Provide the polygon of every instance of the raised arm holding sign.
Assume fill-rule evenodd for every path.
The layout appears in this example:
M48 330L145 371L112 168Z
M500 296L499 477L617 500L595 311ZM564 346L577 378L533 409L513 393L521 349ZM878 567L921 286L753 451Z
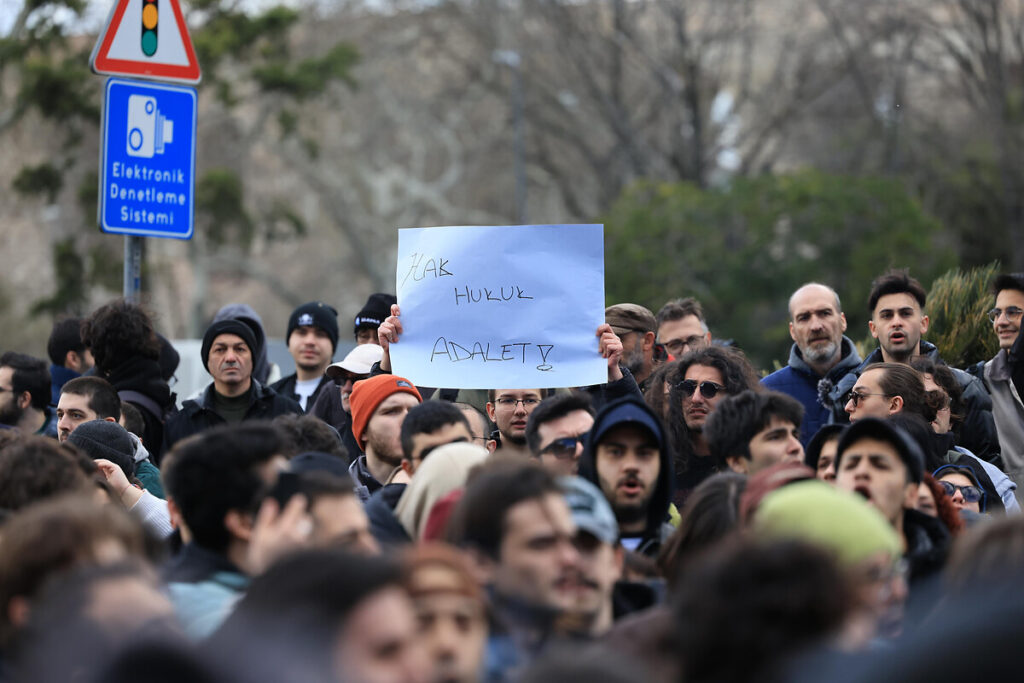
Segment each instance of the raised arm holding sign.
M621 343L604 321L604 281L602 225L566 225L558 226L453 227L400 230L399 239L397 290L405 329L395 310L378 331L386 354L381 366L386 371L392 363L397 371L420 385L475 389L557 387L592 385L620 378ZM401 334L402 343L391 347Z

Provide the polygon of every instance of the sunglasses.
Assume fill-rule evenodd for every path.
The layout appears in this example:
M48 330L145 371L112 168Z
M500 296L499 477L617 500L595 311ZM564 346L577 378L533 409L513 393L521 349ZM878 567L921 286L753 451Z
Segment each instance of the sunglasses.
M938 482L948 496L952 497L956 491L960 491L965 501L972 503L980 501L985 493L979 488L973 485L963 486L955 485L947 481Z
M370 376L368 375L344 374L333 377L333 381L336 386L341 387L345 385L349 381L356 382L366 379Z
M540 450L540 454L545 454L552 455L560 460L570 459L575 457L577 443L583 444L588 436L588 431L576 436L560 438L555 440Z
M683 380L677 384L685 397L692 397L698 388L702 396L706 399L712 399L720 392L725 392L726 386L707 380L703 381L699 383L695 380Z
M865 399L870 396L878 396L889 397L889 394L851 391L848 395L848 401L852 402L855 408L858 406L860 401Z

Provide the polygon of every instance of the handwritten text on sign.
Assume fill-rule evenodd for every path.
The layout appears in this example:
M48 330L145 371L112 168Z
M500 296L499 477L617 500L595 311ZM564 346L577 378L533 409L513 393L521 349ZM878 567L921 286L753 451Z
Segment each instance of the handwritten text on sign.
M599 355L596 329L604 320L603 226L597 225L546 225L534 226L446 227L399 230L397 289L404 331L399 343L391 347L393 371L422 386L461 388L536 388L591 385L607 380L607 362Z

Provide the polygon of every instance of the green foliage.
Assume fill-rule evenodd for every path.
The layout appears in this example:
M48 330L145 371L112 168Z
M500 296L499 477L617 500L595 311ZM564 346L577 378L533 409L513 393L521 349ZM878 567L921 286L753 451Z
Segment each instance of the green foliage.
M52 296L35 301L30 309L30 314L34 316L46 313L52 314L69 313L80 314L87 298L86 277L85 265L76 250L74 240L69 238L53 245L52 255L55 269L55 276L54 280L57 284L57 290Z
M789 343L787 305L789 294L806 281L822 281L840 292L853 339L865 328L868 316L864 310L872 279L890 267L912 266L912 275L926 282L955 263L942 226L924 213L899 182L888 178L835 176L811 170L786 175L739 179L726 189L704 190L690 184L640 183L626 191L606 215L606 292L609 303L628 301L644 304L655 311L669 299L692 295L702 301L715 337L735 339L761 367L771 367L771 360L787 359Z
M340 80L351 86L355 85L350 73L358 60L358 54L354 47L346 44L338 44L322 57L306 59L294 65L284 60L276 60L252 70L253 77L264 91L287 95L299 101L322 93L329 83L334 80Z
M234 171L224 168L215 168L208 171L196 182L196 223L202 226L202 233L214 244L220 245L230 242L237 242L247 246L252 242L254 225L244 206L244 189L240 178Z
M210 13L208 19L194 35L194 43L201 63L221 102L229 106L235 103L231 87L222 83L232 80L233 76L225 76L223 82L217 72L222 61L230 58L241 63L251 64L250 73L263 92L282 94L300 100L322 93L331 81L340 80L354 87L351 70L358 60L358 52L353 46L343 43L337 44L323 56L306 59L296 63L291 59L288 41L289 32L300 17L295 10L280 6L271 8L261 14L254 15L212 2L204 2L201 7Z
M298 116L292 109L282 109L278 114L278 122L281 129L281 138L287 138L295 132L298 124Z
M19 104L24 108L35 107L42 116L58 123L64 123L81 118L99 124L100 112L95 95L95 82L86 66L88 62L80 57L66 58L56 63L48 59L34 58L27 61L22 68L22 80L18 95Z
M935 280L929 290L927 310L930 318L930 327L927 338L939 348L940 356L951 366L961 368L993 357L999 350L998 343L986 314L993 304L993 297L990 291L991 282L1000 271L1000 263L994 262L989 265L968 270L952 269Z
M307 232L306 224L294 209L285 202L277 201L268 214L266 232L268 240L280 240L304 236Z
M269 46L274 46L271 51L282 57L287 55L287 31L299 20L299 14L294 10L280 6L272 8L261 14L252 15L234 6L228 6L216 1L203 4L210 15L200 29L192 33L194 46L204 73L216 78L216 72L222 60L228 57L241 61L256 54L266 54Z
M1006 206L1000 190L1004 180L992 145L986 141L967 146L962 161L956 164L932 164L927 168L931 175L926 176L923 191L933 196L931 202L937 214L943 216L946 224L959 236L960 246L958 250L961 264L968 266L980 266L1009 255L1010 233L1007 225Z
M77 189L76 198L78 204L83 214L91 225L95 225L96 218L98 215L98 205L99 179L97 171L88 171Z
M315 159L319 158L320 152L320 145L319 141L311 137L305 137L302 141L303 148L310 159Z
M89 249L88 257L89 269L89 282L93 285L102 287L109 291L119 293L123 291L123 273L124 269L123 246L121 240L111 242L106 240L105 245L96 245ZM146 281L147 270L143 261L142 278L144 284Z
M61 171L49 163L43 163L36 166L28 166L22 167L13 180L12 185L15 190L21 194L28 196L36 196L45 195L49 203L54 203L57 195L63 186L63 175Z

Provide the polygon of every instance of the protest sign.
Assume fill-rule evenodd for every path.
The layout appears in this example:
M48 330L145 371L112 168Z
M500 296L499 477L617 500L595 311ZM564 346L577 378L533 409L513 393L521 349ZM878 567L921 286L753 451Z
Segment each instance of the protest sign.
M393 372L421 386L485 389L492 388L517 389L580 386L606 382L608 362L599 355L596 328L604 322L603 225L538 225L534 226L474 226L403 229L399 231L397 288L403 331L399 342L390 347Z

